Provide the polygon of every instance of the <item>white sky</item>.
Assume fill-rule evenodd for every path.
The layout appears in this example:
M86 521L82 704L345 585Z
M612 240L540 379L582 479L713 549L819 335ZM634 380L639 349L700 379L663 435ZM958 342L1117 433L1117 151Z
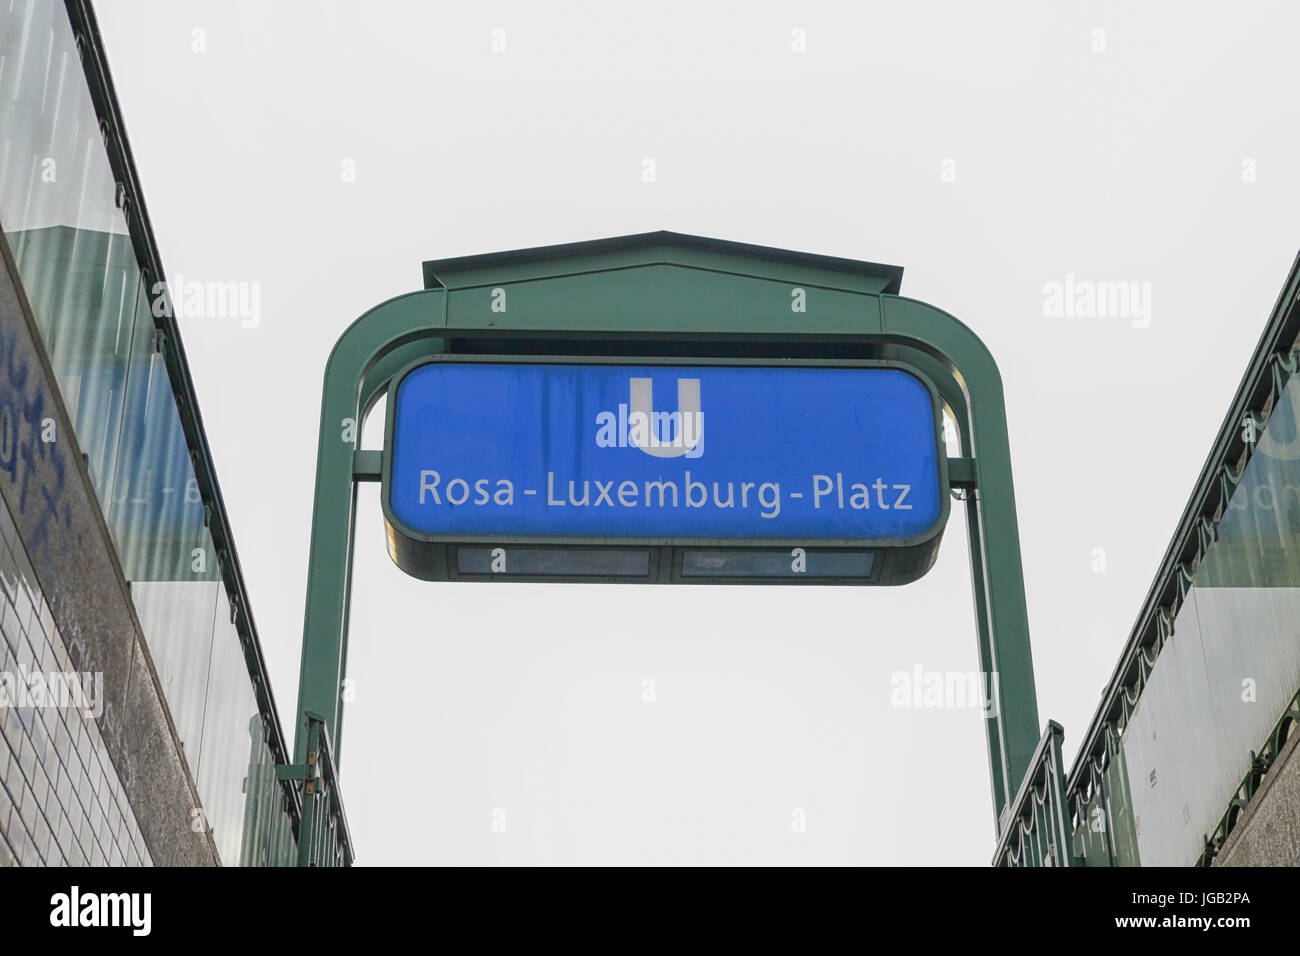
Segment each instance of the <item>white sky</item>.
M236 318L184 320L185 341L283 720L294 721L322 366L337 335L370 305L420 286L421 260L665 229L906 266L903 292L947 309L976 329L999 359L1006 386L1041 718L1062 721L1071 760L1299 244L1300 136L1293 121L1300 9L1278 3L1004 4L755 3L563 4L100 0L95 4L164 261L173 276L260 283L261 324L244 329ZM993 825L981 720L974 710L893 708L890 676L901 670L972 671L977 665L963 520L955 509L937 568L918 584L900 589L433 585L404 577L386 557L376 485L361 491L349 672L358 689L344 726L344 790L360 863L988 863ZM1066 279L1151 283L1151 322L1044 317L1044 285ZM806 30L806 53L791 52L793 30ZM641 181L643 159L656 161L657 182ZM1094 548L1105 549L1106 572L1092 572ZM504 30L505 52L492 53L493 30Z

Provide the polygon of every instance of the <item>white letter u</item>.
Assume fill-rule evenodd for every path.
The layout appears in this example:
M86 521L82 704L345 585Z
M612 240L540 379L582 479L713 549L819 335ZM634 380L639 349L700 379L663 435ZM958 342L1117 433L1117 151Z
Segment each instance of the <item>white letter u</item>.
M648 427L644 433L640 430L634 430L631 435L634 446L653 457L666 458L681 457L691 451L699 444L702 434L700 380L695 378L678 379L678 418L677 433L670 442L663 439L655 443ZM651 378L634 378L630 380L629 417L638 413L644 414L646 423L652 423L653 399ZM637 440L644 438L645 444Z

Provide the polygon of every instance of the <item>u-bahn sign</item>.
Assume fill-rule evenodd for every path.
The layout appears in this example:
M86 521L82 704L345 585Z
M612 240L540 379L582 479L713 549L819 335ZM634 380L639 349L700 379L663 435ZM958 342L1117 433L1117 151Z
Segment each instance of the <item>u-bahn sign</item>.
M847 366L689 364L677 359L639 365L586 360L470 361L457 357L417 362L398 377L390 406L383 498L391 557L408 573L427 579L901 584L921 576L932 563L948 512L939 400L935 388L910 369L878 361Z
M933 565L955 492L962 496L981 672L995 675L996 700L985 721L997 831L1011 825L1012 802L1041 748L1002 384L995 360L973 332L949 313L900 294L901 268L664 232L425 262L425 288L381 303L357 319L334 345L324 377L294 762L306 764L321 720L338 753L342 724L359 482L379 482L389 553L402 570L428 580L890 585L916 580ZM387 429L383 451L357 447L358 429L383 396L387 396ZM952 415L960 447L950 459L942 442L940 409Z

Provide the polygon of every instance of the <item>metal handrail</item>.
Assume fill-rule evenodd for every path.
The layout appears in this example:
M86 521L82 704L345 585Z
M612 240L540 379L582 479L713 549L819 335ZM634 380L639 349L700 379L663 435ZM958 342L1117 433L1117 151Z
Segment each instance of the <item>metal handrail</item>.
M1080 864L1073 851L1069 806L1065 796L1065 770L1061 753L1064 731L1058 722L1049 720L1031 759L1030 766L1008 810L993 857L993 866L1076 866Z
M354 851L346 818L328 730L324 718L314 713L307 713L307 751L305 764L277 767L277 775L283 780L302 781L303 812L298 832L298 866L352 866Z

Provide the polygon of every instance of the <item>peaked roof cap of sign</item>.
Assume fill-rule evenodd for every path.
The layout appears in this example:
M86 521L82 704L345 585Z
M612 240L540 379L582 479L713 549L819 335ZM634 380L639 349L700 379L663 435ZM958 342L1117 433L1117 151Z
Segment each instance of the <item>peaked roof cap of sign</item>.
M682 234L666 230L639 234L524 249L426 261L422 264L425 289L454 289L499 282L513 282L648 265L669 264L747 274L745 263L764 262L763 272L766 278L778 278L776 271L788 271L791 282L810 281L811 276L819 276L840 287L854 291L899 294L903 267Z

